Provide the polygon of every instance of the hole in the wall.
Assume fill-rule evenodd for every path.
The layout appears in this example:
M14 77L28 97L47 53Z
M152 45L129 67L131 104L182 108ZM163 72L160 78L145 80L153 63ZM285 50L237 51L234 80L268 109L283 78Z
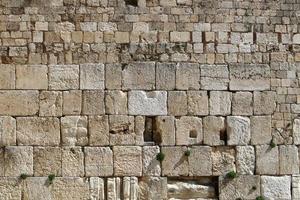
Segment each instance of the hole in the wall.
M226 145L228 137L227 139L227 133L226 128L224 128L220 130L220 140L225 142L223 143Z
M128 5L136 7L138 6L138 0L125 0L125 4Z
M157 130L156 125L156 121L155 117L146 117L145 120L144 138L144 140L146 143L153 144L157 144L161 143L161 136L159 132Z
M197 131L195 130L190 130L189 135L190 138L197 138Z

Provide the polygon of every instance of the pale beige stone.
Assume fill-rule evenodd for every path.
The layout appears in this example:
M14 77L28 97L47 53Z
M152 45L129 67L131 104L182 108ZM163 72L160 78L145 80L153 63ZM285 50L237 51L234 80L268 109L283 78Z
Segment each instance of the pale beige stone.
M191 115L197 115L201 116L208 115L209 111L208 104L208 96L206 91L187 91L188 107L188 114Z
M39 109L39 95L38 91L32 91L34 90L26 91L18 91L9 90L5 91L0 91L0 115L22 116L36 115Z
M176 89L181 90L196 90L200 89L200 68L198 64L192 63L179 63L176 68Z
M142 178L139 182L139 196L140 200L159 199L167 199L167 178L165 177L142 177Z
M175 147L163 147L162 146L161 151L165 156L164 160L162 162L162 176L188 176L189 171L188 160L186 156L184 155L185 151L186 153L187 147L181 146L177 146Z
M54 90L62 90L79 89L79 66L77 65L53 65L49 66L49 89Z
M47 200L51 200L52 195L51 192L52 188L47 186L47 177L28 177L23 183L23 196L24 200L39 199Z
M113 147L114 159L114 175L117 176L142 176L142 148L138 146L115 146Z
M115 42L118 43L129 43L129 32L117 32L119 31L115 32Z
M187 102L187 97L186 92L182 91L171 91L169 92L168 93L168 114L174 116L182 116L187 114L188 107Z
M170 41L173 42L189 42L191 38L191 33L189 32L170 32Z
M89 142L90 146L96 146L100 145L102 146L109 145L110 140L109 137L109 123L108 116L91 116L90 115L88 124L89 130Z
M16 120L13 118L9 116L1 116L0 119L0 146L9 146L16 145Z
M21 200L22 196L22 185L18 184L19 181L18 178L8 177L1 177L0 180L0 199L7 200Z
M254 174L255 164L255 150L253 146L237 146L236 149L236 161L237 173L240 174L245 174L252 175Z
M87 117L85 116L67 116L61 118L61 130L62 144L66 146L75 146L79 145L80 146L87 145L88 143L87 123Z
M278 174L279 170L279 153L278 146L277 146L273 148L269 145L258 145L260 146L256 146L256 174L268 174L273 175Z
M227 65L200 65L201 73L201 89L208 90L227 90L229 81L229 73Z
M82 114L87 115L98 115L105 114L104 91L102 90L84 90L82 96L83 94L82 110Z
M39 115L42 116L62 116L62 109L63 105L62 100L63 102L62 96L62 92L52 91L42 91L40 94L40 110Z
M250 141L251 137L250 128L250 119L246 117L234 116L228 116L226 119L226 127L228 139L228 141L227 139L228 145L247 145Z
M255 145L264 144L270 144L270 143L272 139L272 135L271 120L271 116L251 116L250 120L251 122L251 144Z
M60 143L60 125L59 120L58 118L46 117L18 117L17 120L17 141L19 145L31 145L50 146L59 145Z
M170 145L175 145L175 117L171 116L159 116L155 118L155 123L154 136L159 143L159 144L163 146Z
M113 154L112 150L108 147L86 147L84 148L85 160L85 175L89 177L92 176L112 176L113 174Z
M8 65L0 64L0 89L15 89L15 65Z
M136 145L140 145L140 146L144 145L145 142L144 141L145 122L145 117L143 116L136 116L135 119L134 124L135 122L135 127L134 127L135 132L136 136L135 134L135 138L136 142L135 140Z
M116 90L110 90L105 92L105 109L107 114L120 114L118 115L126 114L128 113L127 108L127 92L120 91Z
M299 199L300 197L300 176L298 175L293 175L292 178L292 199Z
M136 177L124 177L123 180L123 195L122 195L124 200L132 200L130 199L137 200L138 198L138 178Z
M121 89L122 87L122 66L123 65L115 63L117 64L106 64L105 69L105 78L106 88L109 89Z
M34 176L47 176L50 174L54 174L57 176L61 176L61 163L62 159L61 148L59 147L34 147L33 156L34 172Z
M297 146L291 145L280 145L279 148L279 173L284 175L285 174L299 174L299 161L298 150Z
M261 176L261 194L267 199L278 199L290 200L291 198L291 177L289 176L282 176L278 177L274 176Z
M202 122L202 119L197 117L184 116L176 120L176 145L184 145L201 144L203 141Z
M28 175L33 175L33 147L29 146L7 146L9 147L5 147L5 151L4 158L5 162L4 163L4 170L5 176L19 176L23 173L27 174Z
M211 91L210 94L209 104L210 110L210 114L213 115L224 115L222 116L230 115L231 113L231 103L232 95L230 92L220 91Z
M104 64L95 64L89 63L91 64L81 64L80 67L80 89L104 89Z
M276 106L276 93L272 91L266 91L262 92L254 92L254 114L257 115L266 115L273 114L275 110Z
M90 177L89 180L89 184L90 196L91 200L105 200L105 183L103 178L95 177Z
M76 176L83 177L84 175L84 154L81 147L63 147L62 150L62 165L61 163L62 169L62 176L69 176L67 177Z
M156 158L157 154L160 152L160 148L157 146L144 146L143 149L143 176L160 176L161 174L161 170L160 163Z
M110 127L109 125L110 141L110 145L134 145L135 143L135 136L134 127L135 129L134 122L134 118L133 116L119 115L110 115L109 117L109 121Z
M71 90L69 91L63 91L63 109L62 113L65 115L77 115L81 113L81 109L82 95L82 91L80 90Z
M235 150L232 148L223 146L221 147L216 147L214 148L212 154L213 168L213 175L216 176L223 175L231 171L236 171L235 162Z
M189 147L190 152L190 156L188 156L189 172L189 176L211 176L212 174L212 149L211 147L203 146L194 146L190 148ZM200 161L205 161L203 162L198 162Z
M175 83L176 77L175 79L176 68L176 64L172 63L157 63L156 68L156 89L159 90L174 90L175 88Z
M232 114L235 115L252 115L253 113L253 106L252 93L248 92L235 92L237 93L233 93L232 98Z
M19 89L48 89L48 67L44 65L32 65L28 66L18 65L16 67L16 88Z
M224 117L208 116L203 118L203 143L212 146L225 145L225 142L227 141L224 141L226 132L225 119Z
M106 190L107 192L106 196L108 200L122 199L121 198L121 181L119 177L114 177L116 178L107 178L107 188Z

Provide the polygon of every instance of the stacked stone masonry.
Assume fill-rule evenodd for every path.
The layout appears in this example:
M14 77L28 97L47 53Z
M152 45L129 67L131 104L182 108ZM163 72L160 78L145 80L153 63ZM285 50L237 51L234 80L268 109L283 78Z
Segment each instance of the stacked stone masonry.
M300 200L300 0L255 1L245 0L48 0L0 0L0 200L203 200Z

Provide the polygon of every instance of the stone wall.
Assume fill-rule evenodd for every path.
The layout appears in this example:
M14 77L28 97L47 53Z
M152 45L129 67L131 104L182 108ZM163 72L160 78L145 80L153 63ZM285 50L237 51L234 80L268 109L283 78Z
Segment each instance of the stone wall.
M300 199L299 153L300 137L300 0L81 0L0 0L0 200L145 200L188 199L207 200L272 199L277 200Z

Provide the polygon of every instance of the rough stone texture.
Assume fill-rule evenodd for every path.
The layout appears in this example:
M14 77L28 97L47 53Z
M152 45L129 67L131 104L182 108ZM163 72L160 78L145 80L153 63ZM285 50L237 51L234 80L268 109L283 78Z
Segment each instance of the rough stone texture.
M275 98L275 93L270 91L265 91L267 92L254 92L254 114L259 115L264 115L273 114L273 113L275 110L276 105Z
M62 150L62 176L66 176L70 177L75 176L80 176L80 177L84 176L84 154L81 147L64 147Z
M271 117L269 116L253 116L250 118L251 124L251 144L255 145L264 144L268 144L270 143L272 139L271 130Z
M250 146L237 146L236 149L236 162L237 172L240 174L245 174L252 175L254 174L255 166L255 151L254 147Z
M217 176L225 174L231 171L236 171L235 160L235 155L236 153L234 149L229 147L225 147L221 146L222 147L217 147L213 149L212 156L213 168L212 168L214 177L215 176Z
M216 91L211 91L210 94L209 104L210 110L210 115L230 115L231 113L231 103L232 95L230 92Z
M0 117L0 146L7 146L16 145L16 120L13 118L9 116L4 116Z
M175 81L176 65L172 63L158 63L156 67L156 89L159 90L174 90L175 88Z
M202 65L200 66L201 72L201 89L208 90L227 90L228 86L229 78L229 74L228 67L225 65Z
M128 113L127 106L127 94L126 92L118 91L107 91L105 94L105 109L107 114L116 114L123 115Z
M261 193L265 198L272 199L291 199L291 177L289 176L273 177L275 176L261 176Z
M171 116L159 116L155 118L155 128L154 133L160 142L160 145L175 145L175 117Z
M236 92L238 93L234 93L232 97L232 114L235 115L252 115L253 113L253 106L252 93L248 92Z
M270 174L274 175L278 173L279 171L279 151L277 146L273 148L271 146L267 145L259 145L261 146L256 146L256 173L259 174Z
M44 91L40 93L40 116L62 116L62 93L60 92L50 91L52 92Z
M211 146L224 145L226 141L224 141L222 137L223 137L226 131L225 124L225 118L223 117L208 116L204 118L203 119L203 143Z
M104 89L104 65L102 64L84 64L80 65L80 89Z
M279 169L279 173L282 174L299 174L299 161L298 150L297 146L292 145L288 145L286 146L283 145L279 146L279 164L280 162Z
M100 115L105 113L104 92L103 90L84 90L82 96L83 94L82 103L82 114L87 115Z
M187 176L189 172L188 160L186 156L184 156L184 154L187 149L187 147L181 146L183 147L178 146L176 147L163 147L161 148L161 152L165 155L165 159L162 162L162 175L165 176Z
M188 157L189 171L189 176L208 176L212 175L212 148L210 147L205 147L195 146L191 148L190 149L190 156ZM205 162L198 163L202 160L205 160Z
M202 122L202 119L197 117L196 117L185 116L178 119L176 119L176 145L184 145L201 144L203 141Z
M300 197L300 176L298 175L293 175L292 178L292 199L299 199Z
M15 65L5 65L1 64L0 67L1 71L0 74L0 88L3 89L15 89L15 78Z
M1 199L20 200L22 196L22 189L20 184L18 184L18 178L9 177L5 178L7 177L0 179L0 197Z
M88 125L89 127L89 144L92 146L105 145L109 145L109 127L108 116L93 116L89 117Z
M143 177L143 178L139 183L139 197L141 200L156 199L167 199L167 178L165 177Z
M168 94L168 103L167 101L168 107L168 113L171 115L176 116L180 116L187 115L188 107L187 101L187 97L186 92L182 91L170 91Z
M132 116L114 115L110 115L109 118L109 125L110 123L109 132L109 136L110 144L113 145L134 145L135 143L135 137L136 135L134 131L134 126L135 128L134 121L134 117Z
M249 142L251 138L250 131L250 119L245 117L235 116L228 116L226 120L227 128L228 141L228 145L247 145Z
M62 90L79 89L79 66L73 65L65 65L63 66L59 65L55 65L53 66L49 66L49 88L55 90Z
M191 115L196 115L203 116L208 115L209 111L208 104L208 96L206 91L189 91L187 92L188 104L188 114Z
M198 90L200 87L200 68L198 64L193 64L181 63L177 65L176 70L176 89L181 90Z
M47 89L48 87L48 67L44 65L30 66L23 66L20 65L16 66L16 88L19 89Z
M62 117L61 120L61 131L62 141L63 145L71 146L80 145L87 145L88 143L87 123L87 117L75 116L68 116L66 117Z
M77 115L81 113L82 94L83 93L79 90L71 90L69 91L64 91L63 94L63 111L62 111L64 115Z
M156 159L156 155L160 152L160 150L158 146L151 147L153 146L146 146L144 147L143 148L143 176L160 176L161 172L160 162Z

